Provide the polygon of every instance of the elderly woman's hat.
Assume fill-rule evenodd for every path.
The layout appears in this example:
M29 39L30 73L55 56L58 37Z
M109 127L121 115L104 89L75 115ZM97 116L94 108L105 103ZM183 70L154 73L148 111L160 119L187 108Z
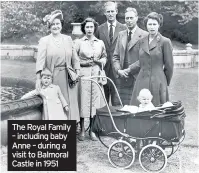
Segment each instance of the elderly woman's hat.
M53 77L52 76L52 74L48 68L47 68L43 69L43 71L41 72L41 76L45 75Z
M47 24L52 24L53 21L56 17L60 17L61 20L63 20L63 15L61 10L56 10L52 12L51 13L51 14L45 16L43 19L44 22L47 22Z

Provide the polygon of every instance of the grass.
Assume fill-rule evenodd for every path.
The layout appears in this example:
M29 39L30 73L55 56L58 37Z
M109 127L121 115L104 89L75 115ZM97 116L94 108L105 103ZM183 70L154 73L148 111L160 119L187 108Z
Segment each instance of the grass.
M198 136L199 128L198 130L199 124L198 126L199 121L198 116L198 68L190 68L188 69L174 69L174 74L171 83L169 87L170 100L171 100L175 101L180 100L185 109L186 115L185 127L186 129L186 139L183 144L189 145L198 146Z
M186 136L178 151L168 159L168 163L165 169L162 173L194 173L198 172L199 168L199 164L196 164L197 152L199 148L198 139L198 121L199 123L198 116L198 68L190 68L188 69L174 69L174 74L171 83L169 87L170 100L173 101L181 100L185 109L186 115L185 124ZM107 149L98 141L91 141L87 133L85 141L77 141L77 173L102 173L145 173L141 168L139 164L138 159L136 159L132 167L128 169L122 170L114 168L108 161L107 153ZM13 75L16 77L19 77L17 75L34 79L35 65L33 62L29 63L17 63L14 61L2 60L2 76ZM7 172L7 156L3 156L0 165L2 173ZM28 173L34 173L33 171ZM42 173L39 170L38 173ZM50 173L56 173L54 172L49 172ZM21 171L18 173L22 173Z

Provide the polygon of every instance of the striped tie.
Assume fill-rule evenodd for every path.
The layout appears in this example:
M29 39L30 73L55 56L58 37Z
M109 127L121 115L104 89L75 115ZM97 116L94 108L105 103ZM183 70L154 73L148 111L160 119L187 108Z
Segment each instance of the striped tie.
M128 37L128 43L129 43L131 39L132 31L130 31Z
M109 34L110 42L111 44L113 40L113 25L111 23L110 28Z

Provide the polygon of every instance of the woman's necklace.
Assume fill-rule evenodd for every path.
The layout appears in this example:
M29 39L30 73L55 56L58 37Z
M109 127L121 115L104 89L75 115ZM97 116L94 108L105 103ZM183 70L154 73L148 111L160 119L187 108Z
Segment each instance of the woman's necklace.
M62 39L60 36L54 37L53 35L53 40L56 46L60 48L61 47Z
M91 52L90 50L91 56L91 57L93 60L95 55L93 54L95 54L95 50L93 37L89 37L91 38L87 37L88 39L88 41L91 47Z

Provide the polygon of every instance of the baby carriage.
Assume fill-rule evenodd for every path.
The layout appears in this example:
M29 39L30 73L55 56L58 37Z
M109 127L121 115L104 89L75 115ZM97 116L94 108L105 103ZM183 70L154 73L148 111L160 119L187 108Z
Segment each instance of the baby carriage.
M167 164L167 160L171 155L175 153L185 137L184 120L186 115L183 107L180 101L176 102L173 102L173 106L168 107L164 108L160 105L159 109L155 110L136 113L132 113L120 110L123 106L117 90L114 84L110 78L106 77L113 85L115 89L119 99L121 106L119 107L109 106L106 101L104 94L102 93L107 106L97 109L92 126L91 130L97 134L100 140L108 149L108 158L110 162L114 167L121 168L129 168L133 164L136 157L139 157L139 162L141 166L145 171L150 172L161 172L165 168ZM114 138L114 142L108 146L105 144L101 138L103 136L108 136ZM100 76L91 76L93 77L81 78L83 79L92 81L96 83L102 92L102 90L101 86L92 79Z

